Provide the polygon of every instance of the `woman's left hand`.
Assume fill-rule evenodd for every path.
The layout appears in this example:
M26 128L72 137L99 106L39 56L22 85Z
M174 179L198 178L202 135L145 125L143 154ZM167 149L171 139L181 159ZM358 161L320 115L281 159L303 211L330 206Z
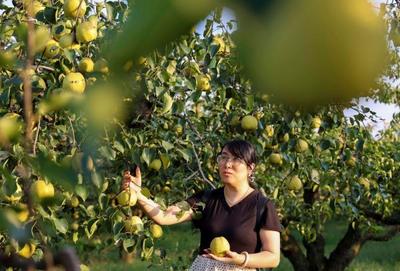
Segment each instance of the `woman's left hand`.
M205 254L202 254L202 256L226 263L230 264L241 265L245 260L245 255L237 253L233 251L227 251L224 257L217 256L213 254L212 254L210 249L205 249Z

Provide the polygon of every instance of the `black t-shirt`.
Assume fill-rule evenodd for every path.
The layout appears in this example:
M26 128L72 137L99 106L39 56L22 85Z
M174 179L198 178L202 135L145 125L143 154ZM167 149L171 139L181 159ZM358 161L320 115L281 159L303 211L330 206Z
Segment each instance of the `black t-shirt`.
M259 198L264 196L256 189L238 203L231 207L226 203L222 187L211 191L205 204L202 204L204 191L197 193L186 200L194 211L201 214L200 218L192 220L195 227L199 228L201 235L201 239L199 253L203 253L203 250L210 247L212 239L219 236L224 236L230 244L231 250L238 253L245 251L252 253L259 252L261 248L261 242L257 230L256 223L257 203ZM261 218L259 228L276 231L281 231L280 222L274 205L269 199L267 201L264 212Z

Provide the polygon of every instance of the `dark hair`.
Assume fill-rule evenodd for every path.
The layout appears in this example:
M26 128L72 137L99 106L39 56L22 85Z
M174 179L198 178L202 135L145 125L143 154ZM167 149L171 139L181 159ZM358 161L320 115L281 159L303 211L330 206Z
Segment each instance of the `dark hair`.
M240 159L244 160L247 166L251 166L252 164L256 165L257 160L256 151L253 145L249 142L245 140L244 140L236 139L238 140L233 140L225 143L222 147L221 152L225 148L235 157L242 158ZM251 185L254 189L256 186L254 179L254 169L253 172L252 176L250 176L249 181L250 187Z
M231 140L233 141L226 142L222 147L221 151L225 148L235 157L236 157L240 158L244 160L248 166L255 165L257 160L256 153L255 149L253 145L247 141L243 140Z

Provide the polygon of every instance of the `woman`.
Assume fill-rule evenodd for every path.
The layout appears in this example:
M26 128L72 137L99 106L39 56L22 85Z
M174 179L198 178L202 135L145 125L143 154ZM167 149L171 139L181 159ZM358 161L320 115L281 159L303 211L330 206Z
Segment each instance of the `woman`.
M266 200L261 221L257 219L257 204L263 195L251 186L256 162L255 148L245 140L233 140L224 145L221 152L217 157L219 172L223 187L211 191L208 195L205 204L200 204L204 199L204 191L196 194L186 200L192 208L181 215L176 215L183 212L178 206L171 206L164 212L157 204L140 193L141 181L140 169L136 167L136 177L131 176L128 171L124 173L123 187L127 188L131 181L130 187L138 192L138 202L148 216L157 223L163 225L170 225L192 220L194 225L200 229L201 239L199 252L204 252L196 258L190 269L194 271L245 270L253 270L257 268L275 268L280 262L280 225L275 208L271 201ZM219 257L211 253L209 246L212 238L223 236L229 241L231 248L224 257ZM199 206L203 206L200 219L195 219ZM258 220L261 225L256 225Z

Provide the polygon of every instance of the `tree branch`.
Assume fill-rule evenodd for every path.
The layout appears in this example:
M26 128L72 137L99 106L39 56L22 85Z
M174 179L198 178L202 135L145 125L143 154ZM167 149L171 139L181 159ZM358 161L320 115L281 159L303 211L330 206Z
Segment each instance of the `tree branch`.
M33 130L34 123L33 120L32 90L31 76L28 72L31 70L34 56L33 47L34 49L34 19L30 16L28 16L28 20L27 46L27 58L25 68L22 73L22 77L24 89L24 111L26 127L25 132L25 137L26 141L25 143L25 147L28 152L31 152L32 148Z
M202 177L202 180L207 183L214 189L215 189L214 183L213 185L205 176L201 166L201 163L197 154L197 152L196 152L194 143L191 141L190 141L192 145L193 151L195 156L195 160L196 159L199 170Z
M339 242L336 247L332 252L329 257L326 267L325 271L331 271L344 270L350 263L359 253L364 242L365 242L357 225L356 224L354 229L351 222L348 226L347 232Z
M288 234L289 235L282 235L281 242L281 250L284 256L288 258L292 265L295 271L309 271L309 265L308 261L306 257L302 251L300 246L299 246L298 242L292 235Z
M358 209L362 211L364 215L368 217L386 225L400 225L400 213L393 214L392 216L388 217L384 217L384 215L382 214L376 213L376 212L365 209L359 206L357 206Z
M400 232L400 225L395 225L397 226L391 226L387 227L387 231L383 233L379 234L380 233L368 233L365 237L366 240L377 241L387 241L394 237L395 236Z

